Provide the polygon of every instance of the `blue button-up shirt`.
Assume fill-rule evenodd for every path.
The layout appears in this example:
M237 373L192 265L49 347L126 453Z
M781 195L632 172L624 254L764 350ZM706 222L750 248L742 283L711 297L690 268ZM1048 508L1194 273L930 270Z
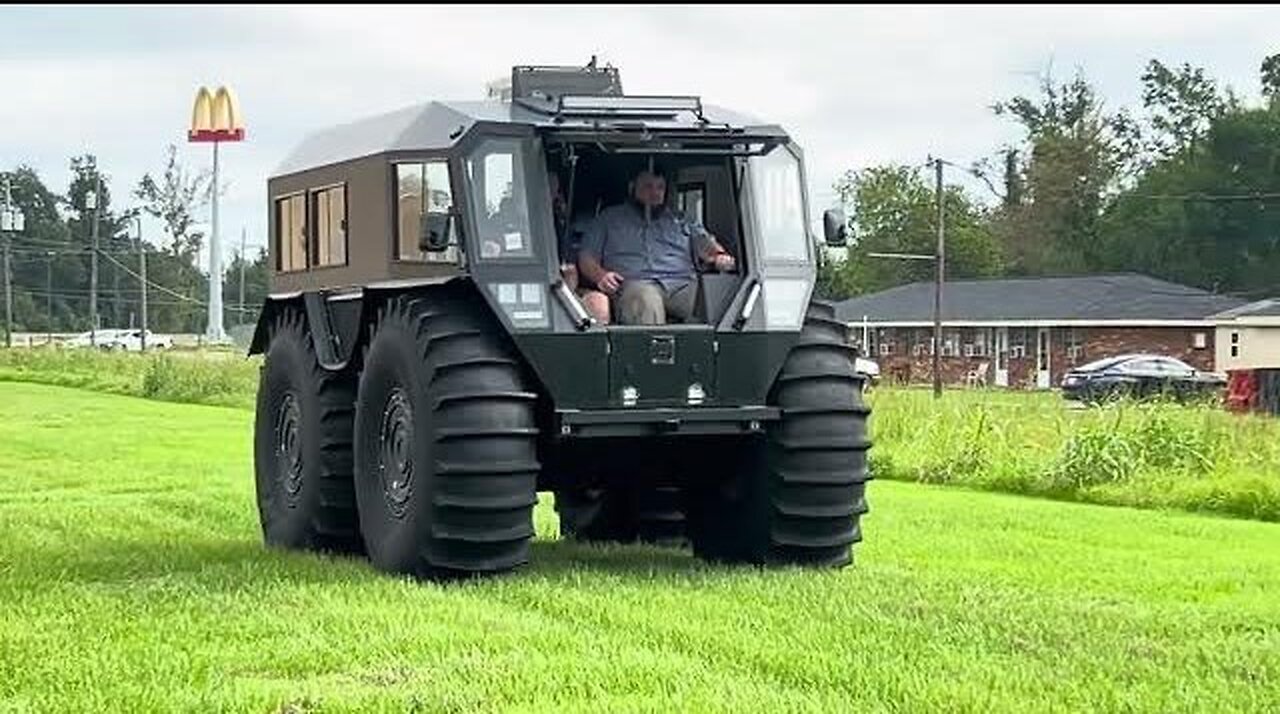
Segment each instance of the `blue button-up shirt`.
M617 272L626 280L656 280L670 291L693 280L696 275L692 247L696 247L700 255L706 253L712 239L703 227L666 208L653 209L650 219L646 221L643 208L630 202L609 207L601 212L585 233L580 252L596 256L606 270Z

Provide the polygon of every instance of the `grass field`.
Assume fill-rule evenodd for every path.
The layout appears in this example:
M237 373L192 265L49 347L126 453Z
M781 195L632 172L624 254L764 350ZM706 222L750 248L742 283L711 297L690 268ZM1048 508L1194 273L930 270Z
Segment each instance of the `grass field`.
M1095 503L1216 513L1280 522L1280 419L1229 414L1214 405L1200 406L1119 404L1109 408L1071 409L1057 394L953 389L937 404L927 390L886 388L873 391L871 466L878 478L950 485ZM260 358L247 359L233 353L176 352L169 355L104 354L83 350L0 350L0 380L54 384L167 401L251 408L254 403Z
M252 491L249 410L169 404L52 387L0 383L0 711L797 711L1273 711L1280 698L1280 525L1176 513L1100 507L876 480L855 567L836 572L710 568L677 551L634 547L590 548L557 541L550 502L540 504L533 565L499 580L443 587L381 576L360 561L265 551L260 542Z

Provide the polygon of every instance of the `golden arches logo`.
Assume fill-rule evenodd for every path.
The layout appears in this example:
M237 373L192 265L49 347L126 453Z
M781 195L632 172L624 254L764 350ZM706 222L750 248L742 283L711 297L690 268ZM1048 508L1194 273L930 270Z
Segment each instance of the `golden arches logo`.
M241 141L244 137L244 128L237 100L229 88L221 85L216 91L211 93L207 87L202 87L198 90L193 107L191 124L188 133L190 142Z

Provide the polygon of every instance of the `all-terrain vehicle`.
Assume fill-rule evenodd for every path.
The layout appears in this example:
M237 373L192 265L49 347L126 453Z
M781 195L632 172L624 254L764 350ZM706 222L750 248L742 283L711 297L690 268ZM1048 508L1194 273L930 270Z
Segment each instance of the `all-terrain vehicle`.
M485 102L432 102L323 131L305 140L268 181L273 276L249 354L265 354L256 411L255 453L258 506L267 545L365 553L380 570L431 577L507 571L528 562L538 492L553 492L563 536L586 540L688 543L696 556L722 562L848 565L866 503L868 411L845 328L829 306L812 301L817 245L809 229L803 155L783 129L682 96L625 96L615 67L586 67L514 67L509 86L493 86ZM735 258L735 272L698 274L694 315L682 323L653 326L598 324L563 277L549 175L557 174L574 225L627 198L627 180L638 164L658 160L668 169L671 206L706 227ZM839 246L846 240L844 216L833 210L823 217L826 241Z

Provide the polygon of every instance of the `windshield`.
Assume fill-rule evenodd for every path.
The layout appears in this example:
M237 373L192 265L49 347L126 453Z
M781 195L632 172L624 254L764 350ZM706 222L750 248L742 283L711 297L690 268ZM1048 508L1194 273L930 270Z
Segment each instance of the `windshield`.
M1089 372L1100 371L1132 358L1127 355L1122 357L1111 357L1098 360L1075 368L1076 372Z
M524 153L521 139L489 139L482 143L466 162L467 180L482 259L532 256L529 212L526 191Z
M809 261L809 252L798 159L784 147L777 147L766 156L749 158L749 172L757 224L766 260Z

